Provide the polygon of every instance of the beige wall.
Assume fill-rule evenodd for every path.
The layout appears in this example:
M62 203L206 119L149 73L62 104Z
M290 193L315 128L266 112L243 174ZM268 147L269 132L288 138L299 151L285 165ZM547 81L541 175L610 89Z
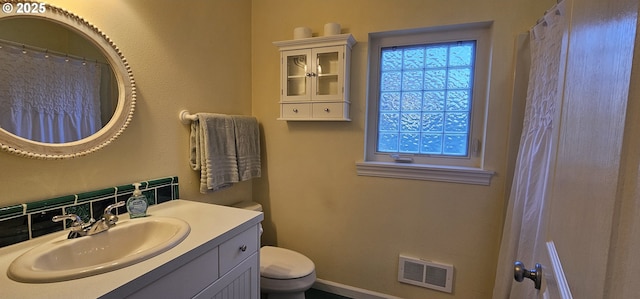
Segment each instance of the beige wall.
M491 293L503 216L505 175L511 98L513 47L516 34L528 29L554 1L514 0L482 1L368 0L315 0L173 1L53 0L49 2L82 16L103 30L124 52L134 72L138 89L138 108L130 128L111 145L89 156L63 161L31 160L0 152L1 206L132 182L143 179L179 175L182 198L221 203L252 197L265 205L266 214L264 242L295 249L309 256L316 264L319 278L406 298L488 298ZM487 146L486 167L497 172L490 187L356 176L355 162L362 159L365 105L367 34L372 32L488 20L494 20L493 55ZM289 123L278 120L278 52L272 41L291 39L294 26L310 26L317 35L325 22L338 22L359 41L353 50L352 78L352 123ZM198 194L198 175L187 166L189 129L178 121L176 113L184 107L192 112L207 111L234 114L253 114L260 120L263 132L263 178L209 195ZM397 259L400 253L452 264L456 270L453 296L396 282Z
M236 1L194 1L186 2L141 0L129 1L97 0L86 1L68 0L47 1L79 15L98 27L115 42L125 55L134 73L138 89L137 107L131 126L114 143L91 155L70 160L58 161L31 160L0 152L0 168L1 206L130 183L139 180L179 175L182 197L201 201L222 202L232 201L251 196L252 183L244 183L234 188L205 196L198 193L199 175L188 166L188 146L189 128L178 121L178 111L188 108L192 113L204 111L237 114L251 114L251 38L251 0Z
M492 290L502 224L507 149L511 103L514 42L517 34L526 31L555 1L508 0L488 1L363 0L355 1L330 0L316 1L276 0L253 0L252 5L253 114L261 120L265 137L263 150L266 169L264 178L253 185L253 197L264 205L266 214L264 243L275 243L304 253L316 262L318 278L406 298L489 298ZM497 172L490 186L481 186L356 176L355 162L363 159L363 152L368 33L400 29L484 21L493 20L493 55L487 130L485 167ZM279 52L271 42L290 39L296 26L307 26L322 36L323 24L328 22L341 22L344 32L352 33L359 43L354 47L351 80L352 122L278 122L279 72ZM455 265L454 295L403 284L397 282L397 261L400 253Z

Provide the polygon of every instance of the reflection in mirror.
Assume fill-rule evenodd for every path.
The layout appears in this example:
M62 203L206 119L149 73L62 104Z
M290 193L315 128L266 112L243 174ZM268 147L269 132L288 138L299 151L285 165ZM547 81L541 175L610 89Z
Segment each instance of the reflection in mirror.
M44 159L60 159L77 157L91 153L104 147L120 136L131 120L135 107L136 90L132 72L122 53L107 35L80 17L63 9L43 3L45 9L28 13L3 12L0 16L0 149L22 156ZM3 7L18 7L23 3L35 2L16 0L0 0Z
M105 56L90 42L76 33L60 25L47 20L31 18L14 18L0 20L0 127L15 135L38 142L61 143L76 141L91 136L104 126L112 117L117 104L117 89L115 78Z

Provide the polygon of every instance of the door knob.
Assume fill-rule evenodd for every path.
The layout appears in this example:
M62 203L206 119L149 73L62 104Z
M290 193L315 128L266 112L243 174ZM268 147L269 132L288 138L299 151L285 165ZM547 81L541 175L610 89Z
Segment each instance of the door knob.
M536 262L535 269L527 270L522 262L516 261L514 264L514 279L518 282L523 282L524 278L528 278L534 281L535 288L539 290L541 289L542 275L542 266Z

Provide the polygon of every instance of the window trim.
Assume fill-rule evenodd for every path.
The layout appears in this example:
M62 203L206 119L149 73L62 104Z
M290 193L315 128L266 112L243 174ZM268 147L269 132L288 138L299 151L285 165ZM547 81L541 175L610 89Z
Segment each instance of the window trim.
M490 185L491 179L495 172L478 168L428 165L420 164L406 164L391 162L356 162L357 175L368 176L407 179L435 181L442 182L471 184L476 185Z
M488 185L494 172L484 169L484 146L488 100L488 91L491 55L491 30L492 22L473 23L373 33L369 34L367 109L365 123L365 146L364 161L356 163L357 175L428 180ZM376 153L377 137L379 94L380 54L382 47L403 46L420 44L454 42L461 40L476 40L476 56L474 77L473 101L471 111L469 157L450 157L419 155L412 156L415 162L395 161L389 153Z

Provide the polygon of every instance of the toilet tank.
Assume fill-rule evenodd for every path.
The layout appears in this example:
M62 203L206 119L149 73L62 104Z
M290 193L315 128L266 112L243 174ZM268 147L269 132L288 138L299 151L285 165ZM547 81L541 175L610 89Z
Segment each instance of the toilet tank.
M232 207L250 210L255 211L262 212L262 205L256 202L250 201L243 201L238 203L231 205ZM261 236L263 232L263 227L261 222L259 225L259 230Z
M232 207L240 208L249 210L263 212L262 205L256 202L250 201L243 201L232 205Z

